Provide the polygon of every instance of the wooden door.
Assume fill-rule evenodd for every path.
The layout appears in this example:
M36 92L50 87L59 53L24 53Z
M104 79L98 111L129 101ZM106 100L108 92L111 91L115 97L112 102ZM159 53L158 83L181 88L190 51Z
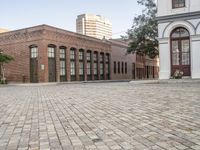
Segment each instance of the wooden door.
M33 83L37 83L38 81L38 62L37 58L31 58L30 61L30 82Z
M183 72L183 76L191 76L191 72L190 57L190 49L189 40L188 38L184 38L182 39L172 40L171 45L172 45L171 50L171 60L172 58L171 63L172 63L171 70L171 75L173 75L176 70L179 70Z
M49 78L49 82L56 82L56 69L55 58L49 58L48 60L48 64Z

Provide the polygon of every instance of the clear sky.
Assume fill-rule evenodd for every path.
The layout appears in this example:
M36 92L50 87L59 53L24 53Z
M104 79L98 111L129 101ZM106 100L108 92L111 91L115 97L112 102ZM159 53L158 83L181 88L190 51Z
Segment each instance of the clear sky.
M46 24L57 27L76 32L76 16L85 13L96 14L104 16L110 20L112 24L113 28L113 36L114 38L124 34L124 31L131 27L133 19L135 15L141 13L141 7L137 5L137 0L0 0L0 28L4 28L12 30L43 24Z

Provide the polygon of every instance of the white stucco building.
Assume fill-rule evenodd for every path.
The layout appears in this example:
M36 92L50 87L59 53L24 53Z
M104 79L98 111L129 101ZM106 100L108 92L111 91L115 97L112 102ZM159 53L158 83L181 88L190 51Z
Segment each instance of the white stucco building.
M177 69L183 71L185 76L192 77L190 78L195 79L200 78L200 0L157 0L158 8L157 20L158 20L159 39L160 61L160 68L159 79L169 79Z

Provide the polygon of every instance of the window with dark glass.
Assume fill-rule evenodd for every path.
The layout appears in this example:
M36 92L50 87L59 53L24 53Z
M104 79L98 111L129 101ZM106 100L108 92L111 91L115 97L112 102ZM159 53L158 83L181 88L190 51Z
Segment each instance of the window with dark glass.
M123 75L124 72L124 62L122 62L121 65L121 71Z
M185 0L172 0L172 8L178 8L185 7Z
M116 75L116 62L114 62L114 72Z
M31 47L31 58L37 58L38 56L38 48L36 47Z
M118 73L120 73L120 62L118 62Z
M127 74L127 62L125 62L125 74Z
M55 56L55 48L53 47L48 47L48 57L50 58L54 58Z

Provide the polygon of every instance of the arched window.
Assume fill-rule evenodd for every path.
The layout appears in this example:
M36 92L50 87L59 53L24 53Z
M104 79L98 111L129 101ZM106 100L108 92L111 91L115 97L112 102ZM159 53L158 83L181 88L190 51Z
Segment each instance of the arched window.
M37 58L38 56L38 47L35 45L31 45L30 48L30 54L31 58Z
M183 27L179 27L179 28L174 29L171 34L171 55L172 71L172 75L176 70L180 70L184 72L184 75L190 75L190 36L188 31L184 28Z
M172 0L172 7L173 9L178 8L185 7L185 0Z
M189 37L189 33L185 28L179 27L181 28L176 28L176 29L172 31L171 37L174 38L188 37Z

